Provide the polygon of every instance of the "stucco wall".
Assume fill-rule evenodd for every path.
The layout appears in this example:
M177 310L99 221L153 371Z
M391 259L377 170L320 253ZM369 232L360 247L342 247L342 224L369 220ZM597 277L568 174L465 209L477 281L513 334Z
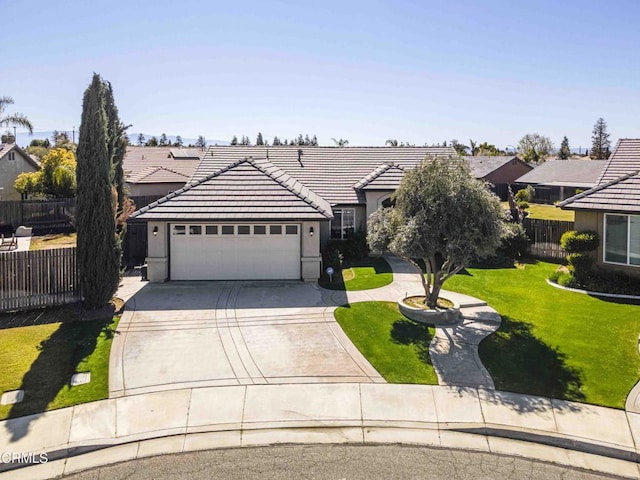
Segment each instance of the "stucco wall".
M162 197L185 186L185 183L158 183L134 184L126 183L129 192L129 196L155 196Z
M393 191L365 191L366 205L366 220L373 213L381 206L383 201L387 199L392 195Z
M3 187L0 191L0 200L10 201L11 200L21 200L21 195L14 187L15 180L20 173L27 172L34 172L38 169L17 150L13 150L4 155L0 160L0 187ZM15 160L9 160L9 156L12 152L15 156Z
M629 273L640 277L640 266L634 266L618 265L604 262L604 213L588 211L575 211L575 228L577 231L590 230L598 232L600 239L600 244L597 250L596 258L596 262L598 266L614 271Z
M169 232L168 227L168 223L164 222L148 222L148 255L147 259L148 271L148 277L151 282L165 282L168 278L168 238ZM153 233L156 226L158 230L156 235Z

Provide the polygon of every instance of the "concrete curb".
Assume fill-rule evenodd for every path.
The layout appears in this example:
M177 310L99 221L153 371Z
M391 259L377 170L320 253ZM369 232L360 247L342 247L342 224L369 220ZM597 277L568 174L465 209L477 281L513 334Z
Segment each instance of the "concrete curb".
M256 385L173 390L112 399L0 422L0 451L48 453L50 462L31 466L0 464L1 478L49 478L107 464L162 454L219 448L231 448L280 444L311 444L334 443L372 444L399 443L474 450L519 456L640 479L638 442L640 438L640 415L602 407L489 390L457 387L386 384L329 384L289 385Z

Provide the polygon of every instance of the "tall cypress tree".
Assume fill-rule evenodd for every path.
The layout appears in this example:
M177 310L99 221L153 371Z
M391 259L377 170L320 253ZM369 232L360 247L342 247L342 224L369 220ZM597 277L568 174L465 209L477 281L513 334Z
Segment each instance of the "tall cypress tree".
M120 258L116 233L116 200L114 196L112 160L110 154L109 126L106 108L107 87L99 75L94 73L92 81L84 94L83 105L77 152L77 197L76 218L77 240L77 258L80 277L80 283L85 308L94 309L106 305L118 288Z

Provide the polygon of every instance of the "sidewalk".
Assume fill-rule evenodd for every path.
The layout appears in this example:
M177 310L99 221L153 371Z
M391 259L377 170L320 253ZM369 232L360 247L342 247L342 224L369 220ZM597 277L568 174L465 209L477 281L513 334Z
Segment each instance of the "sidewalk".
M283 443L350 443L357 444L402 443L474 450L526 457L633 478L640 478L638 466L640 433L640 415L612 409L530 396L468 388L416 385L378 384L316 384L312 385L250 385L176 390L112 399L0 422L0 451L46 453L50 462L0 473L2 479L49 478L101 465L161 454L218 448L242 447ZM1 471L13 465L0 464Z

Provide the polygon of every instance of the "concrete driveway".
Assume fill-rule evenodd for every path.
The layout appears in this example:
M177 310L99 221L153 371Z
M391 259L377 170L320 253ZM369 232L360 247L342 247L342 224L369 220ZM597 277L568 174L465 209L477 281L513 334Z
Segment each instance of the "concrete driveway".
M111 397L188 387L257 384L336 382L385 382L353 345L332 317L336 305L348 303L344 292L333 292L321 289L317 285L298 282L171 282L164 284L148 284L129 300L117 331L111 351L109 388Z

